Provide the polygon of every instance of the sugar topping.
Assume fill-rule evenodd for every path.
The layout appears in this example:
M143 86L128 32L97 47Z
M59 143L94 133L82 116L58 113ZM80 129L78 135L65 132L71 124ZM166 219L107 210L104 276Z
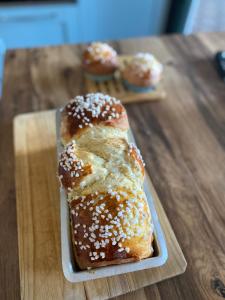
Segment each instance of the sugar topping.
M72 118L79 128L89 127L93 127L93 123L101 120L109 121L113 119L117 119L121 117L122 114L125 114L125 111L121 104L120 100L105 94L99 93L90 93L84 96L77 96L69 102L66 106L64 110L67 112L68 116Z
M93 195L91 201L89 197L86 201L89 202L89 208L82 206L79 201L76 205L77 200L73 201L71 211L71 215L73 216L74 230L75 228L74 235L75 244L79 249L80 251L87 250L91 261L106 258L107 248L108 244L116 248L114 252L123 253L130 253L130 248L124 244L133 237L142 236L147 239L153 230L153 225L149 226L150 218L148 210L146 210L142 192L140 191L135 194L127 194L126 192L114 191L109 189L106 195L100 192L96 195ZM82 228L79 222L82 222L82 215L84 215L86 219L88 213L91 223L87 226ZM79 228L79 235L83 235L84 239L80 242L77 243L77 228ZM107 194L115 201L114 204L110 203ZM78 206L78 217L74 213ZM124 195L126 195L125 199L121 200ZM121 196L119 201L116 196ZM117 206L119 210L114 209ZM94 208L91 211L90 208ZM114 208L111 206L115 205Z
M132 68L132 69L136 70L137 73L142 73L149 71L154 75L157 75L161 73L163 69L163 67L153 55L149 53L137 53L132 59L129 63L129 67L130 65Z
M83 166L84 168L84 164L83 161L76 156L75 152L76 148L76 144L74 140L73 140L65 147L63 151L60 155L59 164L59 166L63 168L64 171L69 173L70 175L70 177L79 177L82 171L83 172L84 171ZM63 177L62 173L60 176L59 174L59 178L62 182Z
M117 54L115 50L112 47L105 43L96 42L89 45L86 50L88 53L89 55L87 60L86 58L85 62L88 64L94 61L99 61L104 63L105 62L114 58L116 58Z
M140 160L144 167L145 165L145 163L142 156L140 151L134 143L129 143L128 146L128 154L130 157L135 150L136 156L137 154L137 159Z

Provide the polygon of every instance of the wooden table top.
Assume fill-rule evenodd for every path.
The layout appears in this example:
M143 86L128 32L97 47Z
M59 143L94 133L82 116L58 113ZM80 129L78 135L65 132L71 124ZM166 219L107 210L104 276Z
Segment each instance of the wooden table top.
M130 54L140 51L149 51L156 55L165 65L164 85L168 97L164 100L153 103L131 104L127 106L130 122L155 187L174 230L188 263L187 270L183 275L118 298L119 299L218 299L225 297L225 149L225 84L219 77L215 68L213 58L215 52L225 48L225 33L197 34L187 37L174 35L154 38L146 38L121 41L112 43L120 54ZM64 46L60 47L8 51L6 58L3 97L0 103L0 172L1 176L0 189L0 299L18 299L20 294L17 236L14 171L14 162L12 128L12 121L14 116L21 113L49 109L57 107L73 96L85 92L79 65L82 46Z

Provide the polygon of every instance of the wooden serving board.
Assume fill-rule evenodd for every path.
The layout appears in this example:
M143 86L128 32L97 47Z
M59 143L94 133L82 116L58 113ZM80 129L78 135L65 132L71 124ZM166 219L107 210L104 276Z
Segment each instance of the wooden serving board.
M129 273L117 276L80 283L72 284L64 278L61 264L60 233L60 210L59 191L56 173L56 147L55 110L43 112L26 114L17 116L14 121L14 138L16 170L15 168L16 182L19 255L21 298L25 300L38 299L104 299L123 294L183 273L186 268L186 262L170 224L151 183L151 190L154 197L155 206L166 238L168 250L168 260L162 267Z
M119 99L124 103L128 104L129 103L148 101L155 101L166 98L166 93L163 87L163 83L161 82L159 83L155 89L149 92L141 93L137 93L130 91L124 86L120 76L119 70L116 74L114 79L104 82L96 82L92 80L85 78L85 90L88 92L101 92L105 94L108 94ZM123 67L131 58L131 56L127 56L123 55L119 57L119 61L120 67Z

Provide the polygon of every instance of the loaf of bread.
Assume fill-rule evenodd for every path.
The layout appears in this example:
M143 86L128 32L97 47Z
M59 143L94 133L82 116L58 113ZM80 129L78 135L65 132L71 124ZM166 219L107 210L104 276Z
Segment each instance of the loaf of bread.
M120 101L110 96L98 93L81 96L77 96L62 109L61 117L61 137L64 149L59 158L58 173L61 184L66 191L70 210L72 243L76 262L81 269L86 269L135 261L152 256L153 227L151 221L151 215L143 188L144 174L144 163L137 147L129 142L127 133L129 126L126 112Z

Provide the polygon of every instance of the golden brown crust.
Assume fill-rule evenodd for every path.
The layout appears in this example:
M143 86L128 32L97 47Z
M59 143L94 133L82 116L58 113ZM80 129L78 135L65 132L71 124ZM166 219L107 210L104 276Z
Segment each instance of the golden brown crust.
M136 86L144 87L155 86L161 79L162 70L162 66L151 54L147 53L139 53L132 58L122 70L122 75L123 79L127 81L127 82Z
M125 263L129 261L136 261L151 256L153 252L151 242L153 238L152 233L152 228L149 227L150 219L150 215L148 205L142 192L138 190L137 194L123 188L116 191L108 190L108 192L98 192L77 198L70 202L71 225L74 244L74 249L77 263L81 269L104 266L110 264Z
M59 160L58 169L58 173L60 181L63 187L69 192L79 184L83 177L87 176L87 175L92 173L92 166L89 164L84 164L84 163L76 154L76 145L75 141L71 141L64 149L64 150L61 154Z
M115 72L117 68L117 63L114 61L106 62L103 64L100 62L93 62L89 64L86 64L85 62L85 58L84 56L83 66L84 70L88 73L92 74L93 75L101 75L99 76L107 75L111 74Z
M86 71L87 72L94 75L106 75L114 73L118 66L118 60L117 55L114 49L113 49L108 45L104 43L93 43L87 47L84 52L82 61L83 67Z
M143 160L142 156L139 149L137 148L135 144L131 143L129 143L128 148L128 156L130 156L135 162L136 160L139 165L141 169L143 176L145 172L145 164Z
M151 73L152 72L148 71L143 72L139 75L138 76L136 70L134 71L133 67L129 66L127 66L127 68L123 70L122 75L125 80L131 84L142 87L147 87L152 85L151 77Z
M74 140L67 144L64 149L59 158L58 171L59 178L62 185L66 190L69 195L72 191L74 195L79 195L81 191L86 193L87 192L83 184L86 180L88 176L89 180L89 185L95 181L100 179L98 173L95 177L96 171L96 167L98 172L102 173L103 167L105 170L105 179L103 176L102 178L100 186L112 185L115 186L122 183L125 176L126 182L125 186L133 184L138 185L138 181L142 183L144 176L144 162L139 150L134 144L128 143L126 139L116 138L112 139L101 139L101 146L98 139L91 142L89 140L87 145L83 144L83 147L77 146ZM102 164L102 170L98 167ZM88 146L88 151L84 150ZM118 184L113 181L117 180ZM100 164L98 163L99 159L100 160ZM81 159L82 156L84 160Z
M58 171L60 182L66 191L70 209L71 229L74 255L79 268L84 269L136 261L153 255L152 243L153 235L149 207L143 190L144 170L144 163L139 150L134 144L128 143L127 131L129 127L126 111L119 100L103 94L89 94L85 96L78 96L65 106L62 112L61 132L63 143L68 142L60 156Z
M99 124L110 127L119 128L123 130L127 130L129 126L127 116L125 109L119 100L116 99L107 95L104 95L100 93L94 94L88 94L84 96L78 96L71 100L64 108L62 114L61 133L62 139L66 142L70 141L76 135L80 135L84 133L84 131L91 128L95 125Z

